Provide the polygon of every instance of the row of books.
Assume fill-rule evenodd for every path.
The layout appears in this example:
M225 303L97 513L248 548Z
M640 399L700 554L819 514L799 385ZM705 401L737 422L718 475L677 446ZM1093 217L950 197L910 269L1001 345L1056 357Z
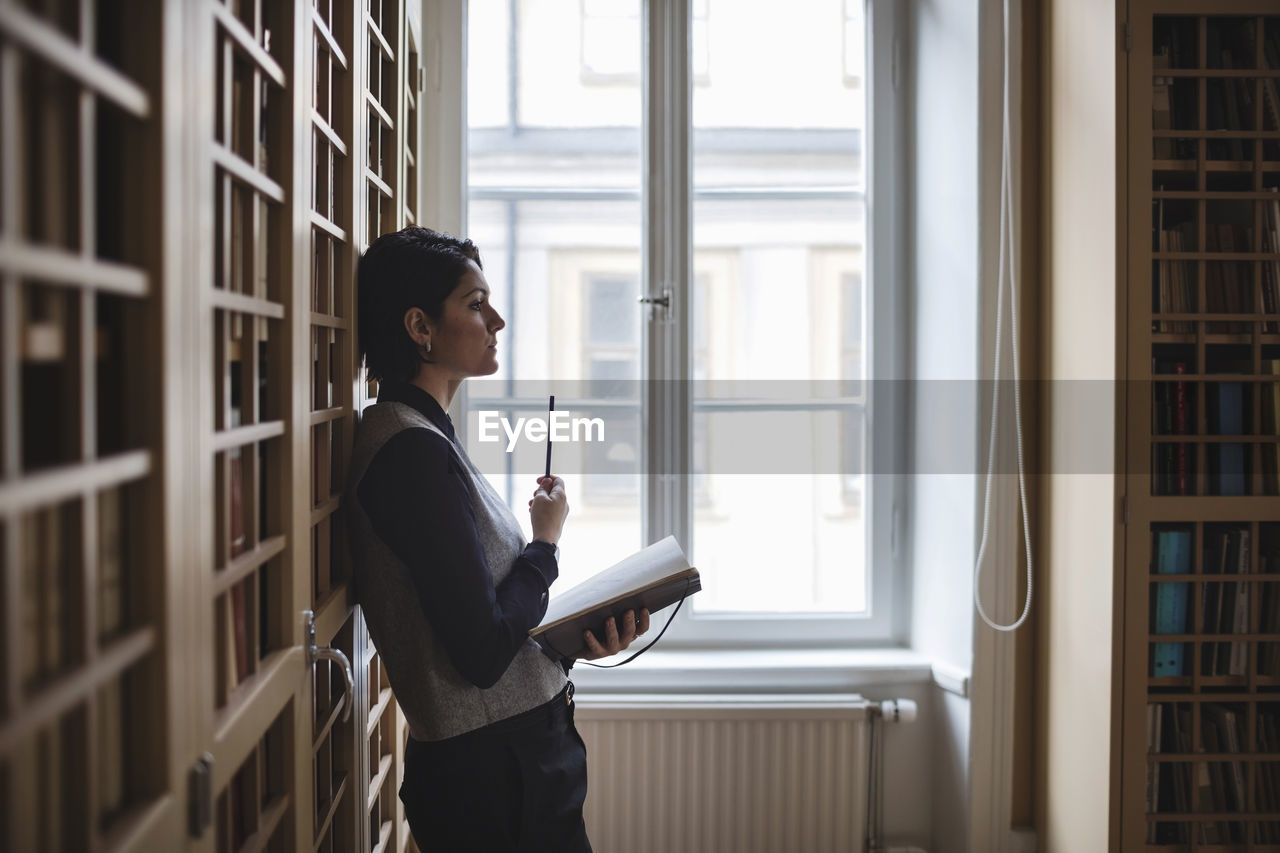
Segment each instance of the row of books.
M1196 312L1196 266L1193 262L1161 259L1156 262L1153 312L1157 314L1171 313L1180 314ZM1164 199L1159 202L1160 208L1157 223L1157 251L1162 252L1179 252L1191 250L1195 244L1195 224L1190 222L1184 222L1170 228L1164 227ZM1153 324L1153 332L1190 334L1195 332L1195 323L1191 321L1156 320Z
M1147 764L1146 803L1149 814L1170 814L1256 812L1280 816L1280 761L1254 763L1251 799L1249 772L1242 761L1152 761ZM1193 714L1189 705L1174 703L1149 703L1147 707L1147 743L1149 753L1191 756L1198 752L1213 755L1242 753L1247 745L1247 720L1241 707L1217 703L1202 704L1199 750L1193 745ZM1245 843L1245 822L1207 820L1196 823L1155 822L1148 824L1147 843L1189 843L1193 826L1200 844ZM1259 710L1255 723L1256 753L1280 753L1280 714L1273 710ZM1262 821L1255 824L1255 843L1280 843L1280 821Z
M1225 580L1204 584L1200 604L1199 633L1205 636L1256 633L1280 637L1280 583ZM1183 635L1196 630L1190 619L1191 581L1168 581L1153 584L1150 626L1154 635ZM1250 574L1251 546L1249 530L1229 530L1207 545L1201 574L1231 576ZM1185 575L1193 573L1191 530L1157 530L1153 535L1153 568L1155 575ZM1244 676L1249 674L1248 643L1241 641L1203 641L1201 645L1201 674L1207 676ZM1187 642L1161 641L1152 644L1151 673L1154 678L1187 676ZM1257 675L1271 677L1280 676L1280 642L1257 643ZM1263 550L1258 556L1259 574L1280 573L1280 539L1264 537ZM1250 626L1251 596L1259 595L1258 625Z
M1209 635L1220 634L1244 634L1249 632L1250 596L1252 585L1244 582L1205 583L1201 603L1202 633ZM1245 529L1226 532L1205 556L1204 572L1220 574L1248 574L1250 567L1250 532ZM1248 645L1243 642L1208 642L1201 645L1201 673L1208 676L1226 675L1241 676L1248 674ZM1263 614L1272 630L1280 630L1280 614ZM1260 675L1273 675L1278 673L1259 672ZM1259 625L1263 632L1268 628Z
M1197 309L1197 279L1195 262L1161 258L1156 261L1152 291L1153 333L1193 334L1196 330L1194 321L1161 319L1158 315L1195 313ZM1252 264L1245 262L1215 262L1205 263L1205 311L1209 314L1250 314L1254 312L1254 284ZM1251 228L1226 223L1207 224L1205 233L1206 251L1226 253L1255 251ZM1167 228L1157 222L1156 249L1161 253L1195 251L1195 225L1187 221ZM1269 315L1280 313L1280 256L1262 263L1260 297L1262 313ZM1263 203L1264 221L1262 251L1280 255L1280 200ZM1207 334L1244 334L1250 331L1249 322L1211 320L1204 323ZM1268 319L1262 322L1261 332L1268 333L1280 332L1280 322Z
M1204 382L1207 434L1217 436L1252 436L1253 408L1252 386L1242 381ZM1157 381L1153 386L1153 430L1156 436L1195 434L1196 413L1193 390L1184 380ZM1211 493L1230 496L1248 494L1251 469L1246 456L1247 444L1240 442L1219 442L1205 445L1205 457ZM1154 452L1153 491L1159 495L1186 495L1194 493L1195 448L1187 442L1156 443ZM1260 385L1258 401L1260 436L1280 436L1280 382ZM1275 444L1262 442L1257 464L1263 476L1263 491L1267 494L1280 493L1280 455ZM1158 375L1183 375L1189 372L1188 362L1157 359L1153 361L1153 372ZM1219 365L1217 369L1240 373L1252 372L1252 364L1231 362ZM1280 375L1280 359L1262 359L1260 367L1265 374Z
M1205 290L1206 312L1213 314L1246 314L1254 311L1252 266L1248 263L1232 262L1221 263L1213 262L1205 265ZM1206 252L1238 253L1256 251L1252 228L1236 224L1222 223L1208 223L1205 230ZM1206 323L1206 333L1247 333L1250 329L1248 323L1225 321L1211 321ZM1262 297L1263 305L1275 303L1275 294L1270 292L1264 283ZM1275 264L1263 263L1264 270Z
M1183 44L1183 34L1176 26L1158 35L1159 46L1153 55L1152 126L1154 130L1194 129L1199 126L1198 81L1188 78L1179 79L1160 73L1169 69L1196 67L1187 61L1191 48ZM1256 130L1252 122L1255 111L1255 80L1248 78L1211 78L1207 81L1206 102L1206 130L1243 131ZM1206 67L1226 69L1252 68L1257 33L1252 21L1244 21L1240 27L1226 28L1210 25L1206 37ZM1211 160L1248 161L1253 155L1249 140L1234 138L1208 141L1207 157ZM1260 77L1265 129L1280 127L1280 81L1273 77ZM1154 151L1155 159L1196 159L1195 140L1156 137ZM1280 68L1280 34L1275 27L1267 27L1263 48L1263 69Z
M1253 122L1256 101L1254 79L1240 77L1211 79L1206 93L1207 129L1232 131L1273 130L1280 126L1280 82L1274 77L1259 77L1264 115L1264 126L1256 129ZM1254 67L1253 59L1257 33L1253 21L1245 19L1240 27L1224 30L1214 27L1209 28L1206 48L1209 60L1217 67L1225 69L1248 69ZM1254 155L1246 140L1237 138L1210 141L1207 153L1210 159L1249 160ZM1280 30L1273 26L1267 28L1264 39L1262 63L1263 69L1280 69Z

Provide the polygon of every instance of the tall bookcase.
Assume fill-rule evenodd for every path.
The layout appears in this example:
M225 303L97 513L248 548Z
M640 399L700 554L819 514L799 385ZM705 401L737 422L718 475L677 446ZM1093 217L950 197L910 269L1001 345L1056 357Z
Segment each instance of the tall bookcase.
M164 517L164 456L156 433L164 405L132 379L148 375L161 354L156 331L163 295L163 258L153 237L163 229L160 195L163 68L159 52L132 51L129 39L160 40L156 3L86 3L0 4L0 584L3 690L0 700L0 848L11 850L107 849L181 832L181 808L166 794L172 774L171 745L183 726L164 693L174 671L173 651L166 646L164 610L171 602L166 544L149 532L148 520Z
M1127 89L1125 334L1124 620L1121 761L1121 848L1129 850L1280 851L1280 440L1280 12L1273 1L1139 0L1130 4Z
M352 594L342 501L347 460L364 395L355 360L355 263L370 239L416 218L420 10L417 0L51 0L0 3L0 634L0 850L414 851L397 795L406 727ZM337 662L308 652L312 635L318 648L341 651L352 667L351 685Z

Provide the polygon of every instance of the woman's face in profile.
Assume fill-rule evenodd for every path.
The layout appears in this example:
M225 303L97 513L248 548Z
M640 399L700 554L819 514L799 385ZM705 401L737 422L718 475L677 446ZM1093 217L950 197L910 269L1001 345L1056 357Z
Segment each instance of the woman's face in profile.
M490 303L490 289L482 269L470 262L467 271L444 303L441 318L435 325L431 340L432 347L429 359L453 378L460 379L469 377L490 375L498 370L497 343L497 332L505 327L505 322Z

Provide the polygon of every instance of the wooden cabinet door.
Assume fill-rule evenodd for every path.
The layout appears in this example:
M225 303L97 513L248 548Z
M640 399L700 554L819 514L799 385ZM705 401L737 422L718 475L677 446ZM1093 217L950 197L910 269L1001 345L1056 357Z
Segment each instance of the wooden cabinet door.
M397 795L405 726L353 598L341 497L356 420L368 394L355 365L355 271L359 252L377 235L417 219L418 11L399 0L72 0L32 4L0 3L0 595L0 847L16 850L403 850L412 848Z
M1280 792L1276 788L1280 723L1280 469L1280 246L1275 231L1280 209L1280 7L1267 0L1146 0L1130 4L1124 100L1128 114L1124 177L1126 270L1126 489L1124 667L1120 752L1120 850L1273 849L1280 841Z
M182 506L171 502L170 446L162 440L173 413L165 401L163 322L169 304L165 298L164 133L167 64L161 49L166 11L174 2L86 2L0 3L0 554L0 848L23 851L164 849L184 834L185 707L172 703L170 689L180 677L184 640L174 638L169 616L181 603L182 576L169 530L182 522Z
M209 0L200 43L214 46L202 92L214 120L208 137L212 235L198 242L213 254L200 268L213 274L203 288L201 348L211 362L202 391L205 533L208 539L201 597L205 645L199 667L215 673L199 706L207 710L200 728L211 755L215 849L404 850L409 839L397 795L405 727L353 597L341 496L358 412L367 394L355 367L355 270L359 254L377 235L400 227L414 215L403 190L415 159L417 59L403 0L242 0L237 4ZM308 653L312 632L316 646L341 651L336 663Z

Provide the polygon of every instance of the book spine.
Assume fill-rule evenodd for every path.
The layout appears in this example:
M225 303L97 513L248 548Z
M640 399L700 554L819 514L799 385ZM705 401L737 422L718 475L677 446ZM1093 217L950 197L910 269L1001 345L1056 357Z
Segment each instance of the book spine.
M1154 633L1158 635L1179 634L1185 631L1188 587L1186 582L1170 582L1157 584L1154 620ZM1184 668L1184 644L1179 642L1158 642L1154 648L1153 677L1181 676ZM1187 531L1157 531L1156 536L1156 566L1158 574L1176 574L1180 571L1178 542L1181 534L1190 535Z
M232 585L230 592L230 599L234 645L235 680L237 684L243 681L249 674L249 648L247 632L246 598L243 582Z
M1250 584L1239 580L1236 584L1232 631L1236 634L1248 633L1249 596ZM1247 660L1247 644L1242 642L1232 642L1231 647L1228 674L1237 676L1246 674ZM1239 537L1240 543L1236 571L1241 575L1249 573L1250 557L1249 531L1241 531Z
M1231 781L1236 809L1243 812L1247 809L1247 790L1243 764L1239 761L1230 762ZM1238 718L1234 712L1228 710L1223 713L1222 722L1226 737L1227 752L1238 755L1241 751L1241 733Z
M1237 443L1222 443L1217 446L1218 462L1219 494L1235 496L1244 495L1246 476L1245 472L1244 445ZM1243 384L1238 382L1222 382L1218 389L1218 431L1221 436L1240 436L1243 432Z
M1188 411L1185 382L1179 380L1175 384L1174 431L1180 435L1187 434ZM1189 495L1188 484L1187 444L1181 442L1176 445L1176 495ZM1183 362L1177 362L1174 366L1174 373L1181 375L1186 373L1187 365Z
M1147 703L1147 745L1149 754L1155 754L1160 752L1160 734L1159 730L1162 707L1159 703ZM1156 797L1158 787L1158 782L1160 763L1156 761L1148 761L1146 769L1146 805L1148 813L1156 813L1158 805ZM1147 843L1155 843L1155 823L1150 821L1147 825Z

